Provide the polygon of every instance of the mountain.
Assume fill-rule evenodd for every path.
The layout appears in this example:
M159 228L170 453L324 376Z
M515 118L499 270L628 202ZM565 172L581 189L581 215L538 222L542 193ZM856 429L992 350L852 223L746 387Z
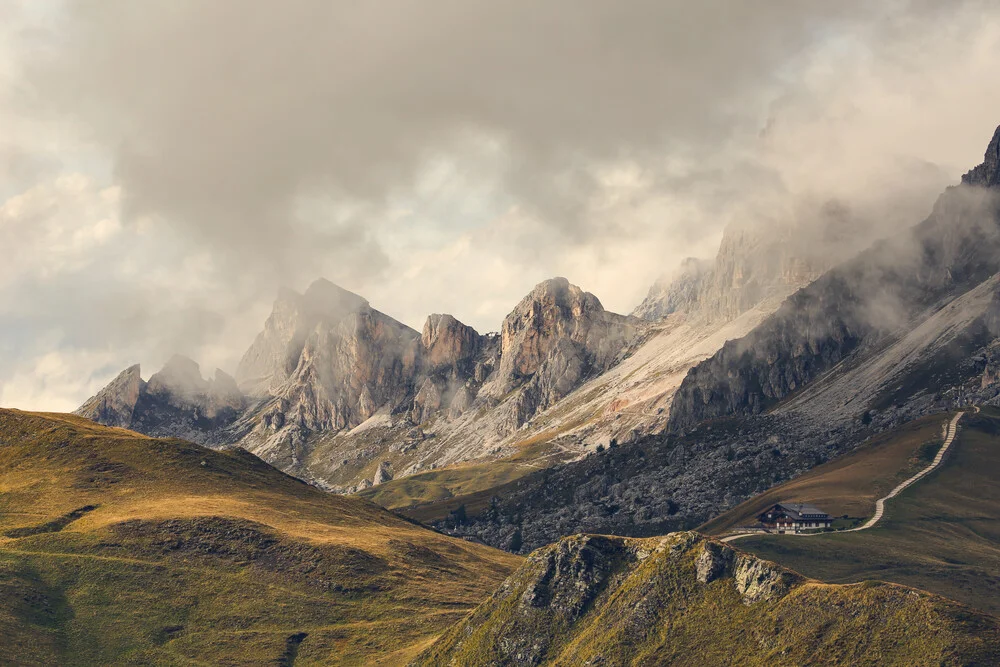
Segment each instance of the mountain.
M836 202L826 202L793 223L780 225L772 222L728 226L714 260L686 259L676 273L658 281L632 315L647 322L610 368L580 383L576 388L527 420L502 445L501 452L508 455L502 468L496 464L467 466L445 472L416 472L379 488L362 491L365 496L387 507L404 508L444 500L449 511L457 507L453 499L472 492L480 498L490 487L533 472L538 466L551 467L580 458L599 445L632 443L665 430L674 394L689 370L718 351L726 341L741 338L774 312L788 295L809 283L840 257L848 257L884 229L867 223Z
M775 314L742 339L729 342L710 359L691 370L671 404L671 429L678 430L721 416L760 414L795 392L801 395L787 410L811 414L828 423L859 418L869 410L884 411L923 395L926 403L935 391L949 385L935 377L966 358L991 356L991 345L1000 333L1000 313L997 288L1000 251L1000 230L998 226L997 159L1000 127L990 143L983 163L962 177L962 185L949 188L936 203L929 217L907 234L878 243L851 260L838 266L789 298ZM981 369L964 369L964 381L981 373ZM822 386L814 381L827 375Z
M183 398L133 405L121 377L77 411L84 416L158 435L175 434L213 447L237 443L282 469L331 490L347 492L388 484L369 497L388 506L407 505L441 495L441 467L463 466L448 475L443 492L450 495L528 474L538 468L578 459L599 444L630 441L665 430L673 395L689 369L721 348L725 341L742 337L776 309L784 297L814 278L836 252L820 258L810 249L817 227L847 229L857 225L843 209L829 205L796 226L729 226L714 261L688 260L658 302L654 290L632 318L606 312L597 298L559 277L537 285L504 320L499 333L482 335L448 314L431 315L419 334L374 309L365 299L320 279L303 294L282 290L262 331L244 355L235 374L244 408L206 419L206 405ZM185 412L165 408L173 404L185 405Z
M673 313L684 312L714 323L726 322L762 303L782 300L798 289L810 283L836 264L851 257L887 231L885 225L866 219L841 202L830 200L815 207L797 211L797 215L784 221L770 220L763 222L734 222L725 227L716 258L709 260L687 257L673 274L667 274L655 282L643 302L633 311L633 315L652 321L660 320Z
M74 413L106 425L130 428L153 436L170 437L183 437L193 440L201 440L208 434L230 425L245 407L246 401L232 377L217 368L213 379L205 381L196 362L180 355L173 355L159 372L152 375L148 382L141 380L139 364L132 366L122 372L107 386Z
M315 282L302 294L282 289L263 330L241 359L234 382L219 373L211 383L202 379L195 363L177 357L144 384L136 367L131 367L76 412L97 421L157 435L178 435L209 446L240 445L283 469L331 489L348 491L444 464L514 453L520 428L591 378L600 375L620 361L623 351L640 335L641 321L606 311L597 298L559 277L537 285L504 320L500 333L483 335L447 314L430 315L420 334L375 309L365 300L322 279Z
M121 429L101 426L77 416L0 410L0 628L0 663L26 665L192 664L403 664L486 597L519 562L518 557L431 532L362 500L325 493L282 473L242 450L214 451L181 440L152 438Z
M940 197L928 219L905 233L877 243L854 258L840 264L789 297L774 314L765 317L743 337L730 340L687 372L664 412L662 432L644 435L576 461L535 472L480 493L468 493L407 509L406 513L455 534L470 535L504 549L516 542L524 552L567 534L589 532L645 536L694 527L750 498L848 452L878 434L964 403L991 404L1000 397L1000 302L996 299L1000 275L1000 240L995 191L970 182L994 182L995 136L984 164ZM464 506L460 522L451 513Z
M994 664L1000 657L1000 620L946 599L902 586L873 582L849 586L825 584L692 533L678 533L644 540L587 535L569 537L532 554L495 594L418 657L414 665L630 665L635 664L712 665L716 664L769 665L837 664L862 665L951 665Z

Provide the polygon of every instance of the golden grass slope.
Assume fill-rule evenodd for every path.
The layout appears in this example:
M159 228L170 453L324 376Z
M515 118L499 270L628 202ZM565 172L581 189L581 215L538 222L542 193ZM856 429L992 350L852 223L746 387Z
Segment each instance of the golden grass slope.
M1000 657L1000 620L941 597L902 586L873 582L848 586L824 584L690 532L659 538L635 539L584 535L567 538L533 553L488 601L446 634L416 660L414 665L470 667L492 665L734 665L759 666L842 665L902 666L996 664Z
M126 430L106 428L75 416L0 410L0 635L0 663L92 665L127 664L403 664L487 596L520 561L514 556L428 531L363 500L327 494L283 474L243 451L217 452L178 440L153 439Z
M959 431L940 467L887 503L884 518L872 529L854 533L831 533L803 538L782 536L750 536L739 541L740 547L824 581L848 583L876 578L921 588L961 601L994 614L1000 614L1000 430L1000 409L985 407L978 413L968 413L961 421ZM772 490L775 497L792 495L787 486ZM724 514L714 525L723 526L734 522ZM905 428L897 433L901 438L909 437Z

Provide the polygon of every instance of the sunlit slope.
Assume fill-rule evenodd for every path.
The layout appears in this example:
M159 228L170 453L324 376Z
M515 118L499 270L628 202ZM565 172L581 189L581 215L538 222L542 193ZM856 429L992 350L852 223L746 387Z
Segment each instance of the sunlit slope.
M804 538L776 536L751 537L740 540L738 546L798 570L805 575L839 583L876 578L924 588L995 613L1000 613L1000 411L990 407L977 414L969 413L961 421L959 432L940 468L887 503L886 514L876 527L859 533L829 534Z
M27 664L313 664L402 664L491 592L519 561L514 556L424 530L364 501L327 494L279 472L243 451L215 452L182 441L154 439L71 416L0 410L0 633L0 661Z
M833 665L924 666L996 664L1000 657L1000 620L941 597L897 585L873 582L848 586L815 582L779 566L689 532L658 538L634 539L586 535L574 536L534 552L493 596L421 655L416 665L468 667L495 665L755 665L766 666Z

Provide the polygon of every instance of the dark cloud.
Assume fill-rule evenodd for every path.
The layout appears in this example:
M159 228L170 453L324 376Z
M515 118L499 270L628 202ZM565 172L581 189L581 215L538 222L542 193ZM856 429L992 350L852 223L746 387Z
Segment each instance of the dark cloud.
M13 128L0 146L0 240L20 243L17 260L0 267L0 397L13 376L33 378L46 351L60 351L65 367L114 369L136 361L155 366L176 350L210 364L229 364L251 338L280 282L300 289L320 273L367 296L375 306L418 328L425 313L447 310L482 329L496 328L505 312L537 281L561 273L597 293L608 307L628 311L654 279L686 255L710 253L723 224L781 224L817 218L828 201L839 202L881 234L918 220L942 186L978 159L1000 100L990 84L1000 46L1000 12L985 2L892 1L888 3L715 0L707 2L570 0L489 2L472 0L349 2L248 0L37 3L17 0L0 8L0 124ZM67 172L88 173L90 185L34 189ZM114 184L113 199L99 193Z
M114 155L115 175L123 187L125 217L158 216L237 258L239 266L287 275L314 269L313 252L379 255L368 230L374 218L358 214L323 228L303 226L296 213L297 199L317 192L340 201L382 202L389 192L410 187L421 166L438 153L461 152L468 137L482 132L498 139L505 155L505 183L513 198L573 239L595 234L583 213L587 196L597 188L590 169L595 163L665 150L673 143L700 143L727 133L741 120L740 99L768 84L786 60L815 40L817 32L856 16L863 3L633 1L622 3L588 0L489 2L464 0L379 2L186 0L157 3L71 3L53 36L54 56L29 69L40 102L77 117Z

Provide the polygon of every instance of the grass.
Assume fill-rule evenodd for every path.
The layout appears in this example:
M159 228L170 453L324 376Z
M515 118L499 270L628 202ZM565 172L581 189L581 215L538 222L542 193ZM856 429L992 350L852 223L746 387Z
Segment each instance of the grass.
M885 517L876 527L863 532L806 537L758 536L741 539L738 546L824 581L853 582L876 578L929 590L1000 615L1000 486L996 481L1000 475L1000 411L985 407L980 414L968 414L960 423L960 430L941 467L888 503Z
M396 510L409 517L424 521L431 521L442 518L461 504L465 504L470 511L481 506L497 493L499 488L558 461L562 452L552 446L550 437L540 435L518 443L518 451L508 458L482 463L466 463L416 474L367 489L356 494L388 509Z
M835 517L852 517L846 523L852 525L858 520L873 514L876 500L885 495L900 482L928 464L942 444L942 426L953 415L935 415L911 422L897 429L877 436L850 453L816 467L796 478L760 494L701 526L698 530L713 535L720 535L737 527L756 523L756 515L777 502L810 502Z
M404 664L489 594L520 560L516 556L428 531L363 500L326 494L282 473L243 451L215 452L182 441L154 439L120 429L110 429L73 416L0 410L0 637L0 663L33 665L194 664Z
M634 539L577 535L535 552L495 595L423 653L415 664L471 667L504 664L573 665L593 664L610 665L897 665L901 666L995 664L1000 657L1000 621L955 602L909 588L876 582L845 586L812 581L777 566L715 544L721 567L709 581L698 580L696 564L706 552L706 540L690 533L676 533L665 538Z
M503 460L489 463L459 466L430 471L388 482L362 491L358 495L379 505L391 509L413 508L423 505L444 501L500 486L532 472L536 469L520 463Z

